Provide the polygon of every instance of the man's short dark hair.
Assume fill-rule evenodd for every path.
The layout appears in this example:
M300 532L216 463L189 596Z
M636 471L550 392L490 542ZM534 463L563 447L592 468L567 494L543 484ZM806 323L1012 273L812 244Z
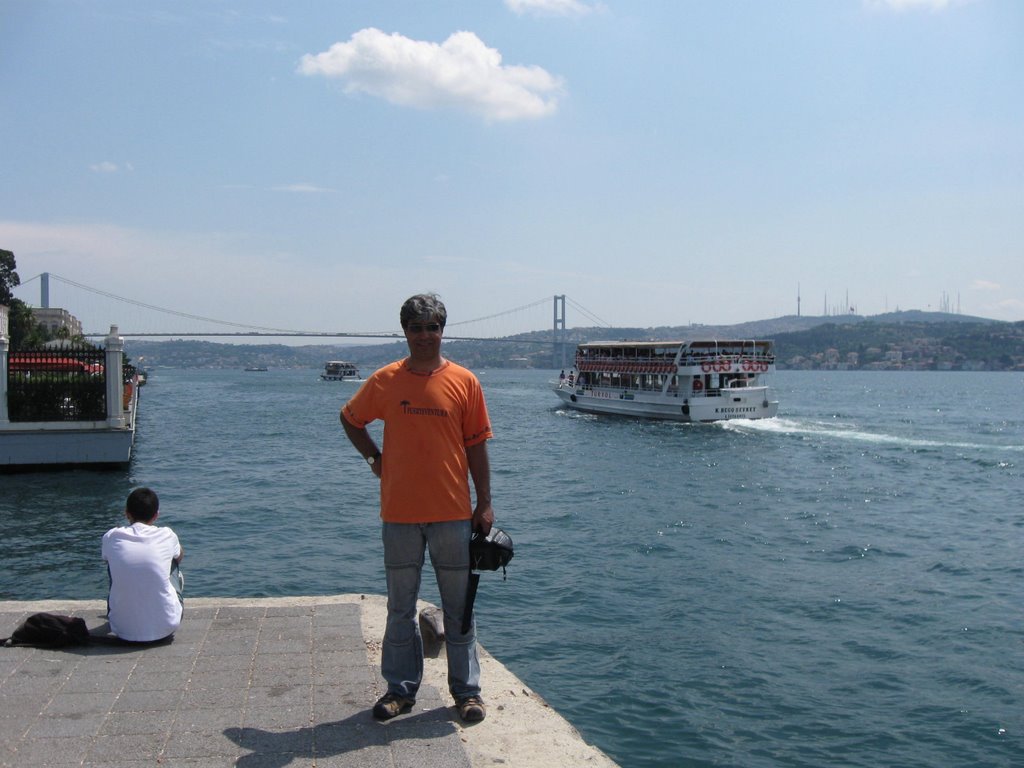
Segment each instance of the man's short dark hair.
M159 510L159 500L157 494L152 490L146 487L141 487L134 490L129 494L125 508L133 520L148 523L155 518Z
M402 329L406 329L410 322L428 320L438 322L443 329L446 324L447 314L445 306L435 293L414 295L405 301L400 312L400 321Z

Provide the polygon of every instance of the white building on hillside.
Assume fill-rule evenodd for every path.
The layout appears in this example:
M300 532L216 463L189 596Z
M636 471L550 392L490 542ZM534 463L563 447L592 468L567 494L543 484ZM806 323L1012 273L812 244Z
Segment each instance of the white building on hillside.
M35 320L52 334L56 334L62 329L66 329L68 335L72 337L80 336L83 331L81 321L65 309L44 307L45 308L33 308L32 313Z

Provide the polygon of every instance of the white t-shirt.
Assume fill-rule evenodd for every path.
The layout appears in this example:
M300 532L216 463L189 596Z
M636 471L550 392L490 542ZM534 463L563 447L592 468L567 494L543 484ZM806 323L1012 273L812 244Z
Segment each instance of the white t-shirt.
M171 561L182 554L178 536L169 528L137 522L130 525L113 528L104 535L102 542L102 558L108 562L111 579L108 620L115 635L125 640L143 642L161 639L175 632L181 623L182 605L170 579Z

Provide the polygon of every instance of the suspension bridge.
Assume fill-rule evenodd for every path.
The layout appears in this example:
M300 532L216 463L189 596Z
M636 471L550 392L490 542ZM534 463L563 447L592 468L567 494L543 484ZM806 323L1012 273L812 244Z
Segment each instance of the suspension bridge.
M391 340L401 335L393 330L305 330L280 328L216 318L165 307L122 296L51 273L42 273L23 282L14 291L15 296L33 308L66 311L81 323L82 335L90 338L107 336L112 325L116 325L120 336L138 338L189 338L236 339L253 338L378 339ZM609 327L607 323L565 295L556 295L472 319L448 322L445 335L447 340L502 341L560 346L567 342L566 307L570 307L581 315L585 325ZM550 336L540 339L537 332L547 327L551 328Z

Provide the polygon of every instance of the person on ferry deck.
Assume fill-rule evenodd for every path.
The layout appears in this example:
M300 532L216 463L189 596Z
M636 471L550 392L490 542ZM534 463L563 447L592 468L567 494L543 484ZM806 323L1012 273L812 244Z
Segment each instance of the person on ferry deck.
M475 619L464 634L462 624L470 573L469 542L474 530L486 535L494 523L486 442L493 435L480 382L470 371L442 357L441 344L447 317L445 306L435 294L419 294L408 299L400 309L400 320L410 355L373 373L341 410L341 424L347 436L380 481L380 509L388 601L387 622L382 646L381 672L388 689L373 706L373 716L383 721L412 710L423 675L423 651L416 610L425 550L429 552L443 608L449 689L461 720L478 723L487 715L481 695ZM367 423L383 420L383 452L368 432ZM475 489L475 508L471 501L469 477Z

